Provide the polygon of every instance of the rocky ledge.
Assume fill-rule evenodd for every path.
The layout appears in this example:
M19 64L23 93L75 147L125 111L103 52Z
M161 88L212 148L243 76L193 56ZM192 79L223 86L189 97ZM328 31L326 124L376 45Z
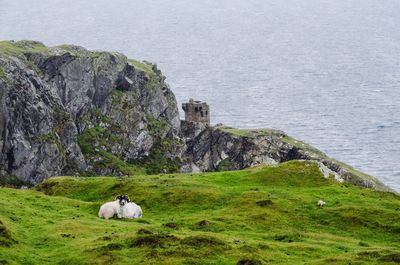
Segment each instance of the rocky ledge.
M324 177L333 179L340 182L348 182L359 186L388 191L390 189L377 179L360 171L356 170L350 166L329 157L324 153L305 143L292 138L280 130L266 129L240 129L219 125L212 127L206 127L201 124L195 124L183 121L181 123L182 133L186 140L186 149L183 155L183 164L182 171L187 172L220 171L233 170L237 170L262 164L274 165L280 163L292 160L311 160L317 163Z
M180 121L176 100L160 70L154 64L132 60L119 53L92 51L77 46L65 45L54 47L47 47L41 43L33 41L2 41L0 47L0 181L11 180L27 183L36 184L49 177L61 175L126 175L163 173L183 171L188 172L235 170L262 164L275 164L295 159L314 160L318 163L324 176L366 187L384 190L389 189L376 179L328 157L311 146L291 138L281 131L264 129L258 130L243 130L221 126L210 127L195 123Z

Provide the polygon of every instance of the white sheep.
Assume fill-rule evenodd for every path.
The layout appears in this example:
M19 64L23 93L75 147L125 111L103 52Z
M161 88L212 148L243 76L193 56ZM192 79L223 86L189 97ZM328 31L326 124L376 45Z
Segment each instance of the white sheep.
M321 208L327 203L322 200L318 200L317 205L317 206Z
M141 218L142 216L142 211L141 207L134 203L129 201L122 209L122 217L125 218Z
M100 208L98 215L101 218L109 219L116 215L117 215L119 219L123 217L123 207L127 204L129 200L127 196L125 195L120 195L115 198L115 201L104 203Z

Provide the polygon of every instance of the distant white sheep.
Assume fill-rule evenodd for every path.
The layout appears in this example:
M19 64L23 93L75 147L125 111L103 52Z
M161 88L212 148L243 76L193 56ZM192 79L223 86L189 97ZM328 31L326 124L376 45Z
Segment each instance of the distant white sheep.
M321 208L327 203L322 200L318 200L317 205L320 209Z
M126 195L120 195L115 198L115 201L104 203L100 208L98 215L101 218L109 219L116 215L120 218L124 217L123 216L123 207L128 203L129 199Z

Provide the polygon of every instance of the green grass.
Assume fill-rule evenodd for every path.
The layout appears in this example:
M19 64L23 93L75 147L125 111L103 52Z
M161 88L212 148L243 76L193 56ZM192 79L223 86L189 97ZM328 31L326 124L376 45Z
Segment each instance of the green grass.
M8 78L5 72L4 71L4 70L1 66L0 64L0 79L5 80L3 81L8 82Z
M284 136L283 141L305 151L313 157L322 159L330 161L333 163L338 165L345 169L350 175L353 183L361 182L365 180L375 184L375 188L385 191L390 191L390 188L386 186L374 177L365 173L355 169L349 165L329 157L324 153L312 146L302 141L297 140L289 136Z
M149 76L153 75L154 73L151 65L144 62L139 61L132 59L128 59L128 63L135 67L135 68L140 70L144 72Z
M240 260L244 264L392 264L400 259L400 197L394 194L365 189L323 178L314 162L292 161L272 167L260 167L239 171L196 174L179 174L140 176L126 178L104 177L81 178L75 177L60 177L49 179L32 190L0 189L0 264L237 264ZM137 220L102 220L97 217L98 208L104 202L112 200L117 194L128 194L132 200L140 204L144 212L144 218ZM320 209L315 204L320 198L327 202L326 206ZM254 263L244 263L246 259Z
M284 134L281 131L277 130L264 128L262 129L244 129L236 128L225 126L217 126L216 128L221 131L234 135L238 136L243 137L253 138L261 136L268 136L270 135L279 136Z
M0 41L0 54L2 53L8 55L14 56L18 56L25 53L41 52L45 52L49 49L41 43L40 42L32 41L20 41L16 42L6 41Z

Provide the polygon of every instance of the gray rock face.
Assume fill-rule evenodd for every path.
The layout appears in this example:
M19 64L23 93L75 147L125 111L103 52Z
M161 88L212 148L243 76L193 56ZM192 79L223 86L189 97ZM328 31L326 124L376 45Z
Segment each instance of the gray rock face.
M65 46L50 48L36 42L22 41L24 42L2 42L0 46L0 150L0 176L15 176L26 182L37 183L51 176L66 174L70 175L89 170L96 174L123 174L108 167L105 160L117 158L123 161L135 161L149 154L157 139L167 138L172 139L176 138L180 131L179 116L174 95L165 82L165 78L155 66L137 62L129 62L126 57L118 53L98 52L91 52L77 46Z

